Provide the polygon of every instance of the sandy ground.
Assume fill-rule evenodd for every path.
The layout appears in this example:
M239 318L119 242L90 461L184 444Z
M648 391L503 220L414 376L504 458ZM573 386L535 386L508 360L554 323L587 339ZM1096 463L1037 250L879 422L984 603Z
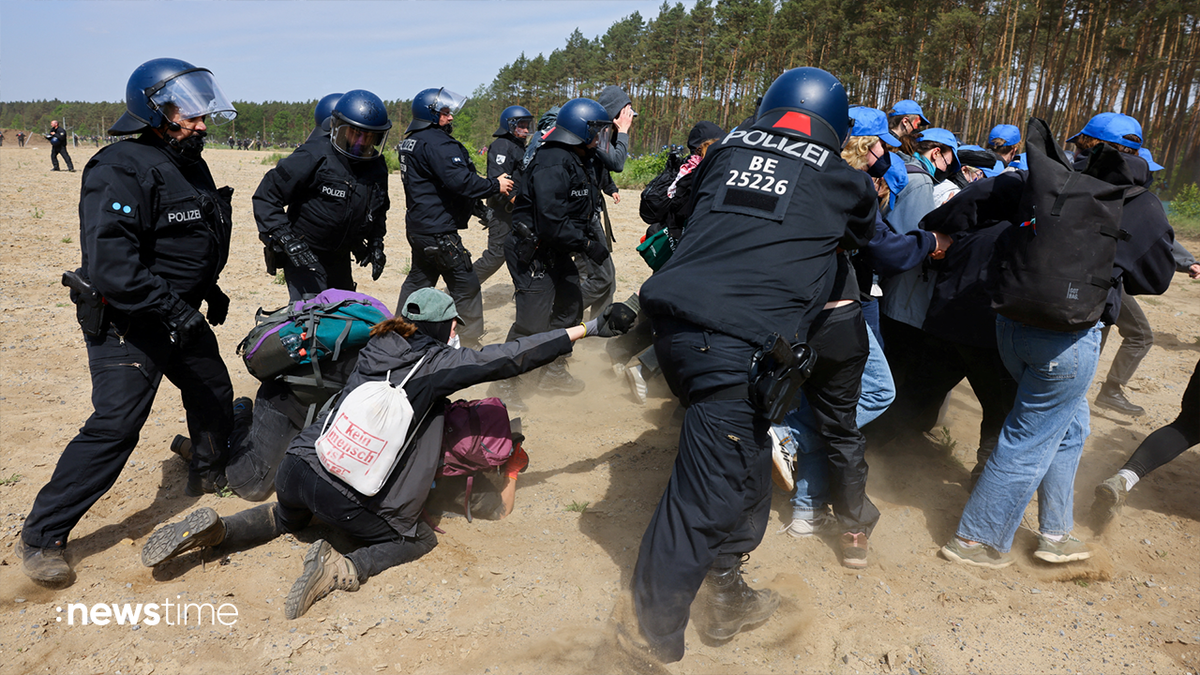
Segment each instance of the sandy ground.
M227 516L250 505L236 498L184 496L185 467L167 448L175 433L186 433L178 391L164 384L131 460L114 488L96 504L75 530L67 553L79 576L73 586L56 592L33 585L19 570L18 538L23 518L66 444L90 411L86 354L59 274L79 264L77 205L80 173L50 173L46 147L18 149L7 144L0 150L0 180L3 265L0 274L0 416L0 673L363 672L467 673L628 672L637 668L613 649L613 617L631 572L640 538L671 470L678 431L675 401L659 396L640 406L612 373L600 340L581 342L571 368L589 387L573 399L532 397L523 421L532 465L519 484L517 512L503 523L444 518L440 546L422 560L383 572L354 593L335 592L295 622L283 618L283 602L310 542L329 532L318 528L221 559L193 552L154 571L141 567L138 552L155 527L205 505ZM1016 536L1017 565L1001 572L952 566L935 555L958 522L978 436L979 407L966 386L955 391L943 422L953 443L871 448L869 493L882 512L865 572L843 570L831 544L776 534L790 513L787 497L776 491L769 533L748 564L748 581L780 591L784 604L769 621L723 645L708 644L689 626L687 657L665 670L680 673L935 673L1196 672L1200 665L1200 458L1194 448L1138 485L1122 518L1098 539L1082 524L1075 530L1098 550L1092 561L1055 567L1033 559L1034 535L1026 526ZM1200 349L1200 284L1178 274L1168 294L1143 301L1157 341L1128 394L1148 412L1137 420L1096 412L1077 482L1076 515L1084 523L1095 483L1113 473L1147 433L1172 420ZM254 396L256 381L238 363L233 347L251 326L255 309L283 305L287 291L264 273L250 206L267 154L216 149L205 152L217 182L235 187L233 252L220 282L233 301L229 322L217 330L238 395ZM165 602L231 604L238 613L232 626L193 617L189 625L71 625L58 610L72 604ZM393 304L407 263L400 180L392 176L388 269L377 283L359 270L360 289ZM633 249L641 231L635 193L611 209L618 235L619 298L635 290L649 272ZM512 317L509 282L502 272L485 285L485 314L491 340L504 336ZM477 254L486 234L475 223L464 238ZM71 148L80 170L93 150ZM1116 349L1110 344L1102 356L1102 374Z

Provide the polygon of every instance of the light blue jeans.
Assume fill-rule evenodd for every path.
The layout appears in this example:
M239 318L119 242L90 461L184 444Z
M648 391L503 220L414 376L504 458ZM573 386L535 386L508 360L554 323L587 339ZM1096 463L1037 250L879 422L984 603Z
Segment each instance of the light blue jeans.
M1001 552L1009 552L1026 507L1037 490L1040 533L1051 535L1066 535L1073 529L1073 485L1084 442L1091 428L1086 394L1098 364L1101 326L1075 332L1061 332L1039 329L998 316L997 333L999 351L1006 366L1018 384L1017 397L1001 431L999 441L965 507L956 533L960 538L983 543Z
M794 438L797 451L795 459L795 491L792 498L793 519L812 520L816 512L829 503L828 482L829 472L824 442L816 428L816 422L807 400L801 397L800 404L785 417L783 424ZM862 378L862 394L857 405L856 416L859 429L881 415L893 401L896 393L889 366L873 330L868 330L869 354Z

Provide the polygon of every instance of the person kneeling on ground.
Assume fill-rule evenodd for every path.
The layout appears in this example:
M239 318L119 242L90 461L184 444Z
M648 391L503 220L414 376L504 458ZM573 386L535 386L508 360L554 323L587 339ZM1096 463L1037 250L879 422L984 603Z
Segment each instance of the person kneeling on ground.
M400 315L376 325L345 388L346 395L365 383L386 380L397 383L409 377L403 388L412 405L414 425L412 445L374 496L366 496L325 470L315 446L329 415L338 415L338 407L322 414L292 442L276 476L277 501L222 519L210 507L194 511L181 522L163 527L150 536L142 551L142 564L153 567L193 548L221 545L228 549L249 547L307 527L315 516L365 544L344 557L324 540L315 541L305 556L304 569L290 591L285 606L286 617L295 619L333 590L356 591L362 582L386 569L418 559L436 546L437 539L431 526L419 518L441 459L446 397L466 387L517 375L548 363L572 350L572 342L590 335L609 337L627 331L633 314L617 304L589 322L475 350L451 348L447 343L454 336L459 316L449 295L429 287L407 297ZM508 466L508 476L523 467Z

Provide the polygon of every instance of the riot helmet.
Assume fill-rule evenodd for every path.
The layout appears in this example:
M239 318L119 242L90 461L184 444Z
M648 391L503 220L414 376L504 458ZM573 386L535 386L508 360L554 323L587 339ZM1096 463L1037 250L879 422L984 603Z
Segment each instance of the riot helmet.
M164 109L168 104L177 108L181 118L186 119L203 116L209 116L208 125L219 126L233 120L237 113L233 105L224 94L210 71L204 68L198 68L185 61L172 58L160 58L145 62L131 74L126 87L126 111L107 132L111 135L126 135L140 132L148 128L159 128L168 122L167 114Z
M338 151L352 159L371 159L379 157L392 124L388 118L386 109L381 99L370 91L357 89L344 93L337 102L331 114L331 142Z
M325 131L329 131L330 127L330 118L334 108L338 101L343 95L342 93L331 93L321 98L318 102L314 110L315 125Z
M839 147L846 143L852 123L849 116L847 94L842 84L835 76L821 69L812 67L799 67L784 72L770 86L762 98L757 116L761 119L773 112L794 111L810 115L826 125L838 139ZM782 118L776 125L784 123ZM803 127L796 129L803 132Z
M533 113L518 104L504 109L500 115L498 128L493 134L494 138L509 134L522 140L529 136L533 128ZM518 129L525 129L524 135L518 135Z
M604 107L594 100L586 98L577 98L566 102L558 112L555 126L544 139L548 141L552 141L570 145L582 145L590 148L594 142L598 151L605 152L611 140L611 134L606 132L612 127L612 121Z
M444 113L455 115L465 104L468 98L443 88L433 88L423 90L414 97L412 105L413 121L406 130L406 133L432 126L440 126L440 115Z

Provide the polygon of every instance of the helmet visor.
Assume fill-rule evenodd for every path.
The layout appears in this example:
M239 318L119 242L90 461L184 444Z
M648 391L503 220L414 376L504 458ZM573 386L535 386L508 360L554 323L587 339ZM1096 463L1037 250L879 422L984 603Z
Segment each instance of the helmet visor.
M210 126L219 126L233 120L238 115L233 105L222 91L211 72L201 69L186 72L165 82L158 90L150 93L149 99L160 109L169 103L176 107L182 120L208 115Z
M533 127L533 119L531 115L527 117L515 117L508 120L507 129L509 133L519 138L526 138L531 134Z
M443 88L439 92L430 106L435 115L442 114L456 114L465 104L468 98Z
M613 127L612 121L607 120L588 121L588 137L585 143L586 147L593 147L599 152L607 154L612 148L612 135L611 131Z
M336 149L343 154L354 159L371 159L380 156L385 145L389 130L377 131L365 130L346 123L334 125L331 135L331 141Z

